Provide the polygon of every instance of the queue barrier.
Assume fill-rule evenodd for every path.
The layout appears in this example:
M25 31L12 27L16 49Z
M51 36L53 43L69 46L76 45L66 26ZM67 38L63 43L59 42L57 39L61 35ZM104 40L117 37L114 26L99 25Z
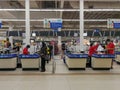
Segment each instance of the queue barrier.
M66 58L65 56L66 60L65 61L67 66L69 70L85 70L86 66L86 63L88 56L87 54L66 54Z
M17 54L4 54L0 55L0 70L15 70L17 66Z
M39 70L40 66L40 56L37 54L31 54L27 55L21 54L19 56L20 60L21 58L22 70Z
M113 58L115 58L115 55L103 54L95 54L92 56L92 60L91 64L93 65L91 65L94 70L110 70L112 66Z

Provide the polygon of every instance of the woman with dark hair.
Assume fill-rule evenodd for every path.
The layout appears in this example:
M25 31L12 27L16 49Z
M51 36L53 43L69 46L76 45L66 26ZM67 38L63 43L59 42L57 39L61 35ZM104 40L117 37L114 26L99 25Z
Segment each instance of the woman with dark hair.
M46 59L47 53L47 47L45 43L46 42L42 42L42 46L40 51L41 59L41 72L45 72L46 71L45 66Z
M30 45L27 45L23 50L23 54L28 55L26 54L30 54L28 50L30 47Z

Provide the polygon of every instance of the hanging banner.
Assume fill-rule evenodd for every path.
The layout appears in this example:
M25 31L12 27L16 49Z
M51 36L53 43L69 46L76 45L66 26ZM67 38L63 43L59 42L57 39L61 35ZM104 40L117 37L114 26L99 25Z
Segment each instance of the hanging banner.
M44 19L44 28L48 28L55 29L62 28L62 19Z
M107 24L108 29L109 28L113 28L118 29L120 28L120 19L108 19Z
M2 21L0 19L0 28L2 28Z

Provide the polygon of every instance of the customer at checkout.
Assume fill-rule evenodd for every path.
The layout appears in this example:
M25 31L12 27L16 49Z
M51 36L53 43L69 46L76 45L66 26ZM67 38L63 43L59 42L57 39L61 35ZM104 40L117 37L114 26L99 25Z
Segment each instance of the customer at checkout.
M26 55L30 54L31 53L27 50L30 48L30 45L27 45L23 50L23 54Z
M47 47L45 43L46 42L42 42L42 46L40 51L41 57L41 72L45 72L46 71L45 67L46 63L47 51Z
M5 42L5 53L8 53L6 54L10 53L11 48L11 44L9 40L9 38L7 38Z

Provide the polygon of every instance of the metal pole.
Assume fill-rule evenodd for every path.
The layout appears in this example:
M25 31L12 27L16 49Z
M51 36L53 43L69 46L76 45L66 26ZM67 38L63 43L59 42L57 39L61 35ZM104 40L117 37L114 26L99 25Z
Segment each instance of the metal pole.
M25 20L26 28L26 37L25 38L26 44L30 44L30 0L25 0L25 9L26 13L25 11L26 22Z
M53 54L52 58L53 56L52 67L52 72L54 75L55 71L55 61L54 54L55 44L54 46L55 42L54 41L53 48Z
M56 65L55 61L55 57L54 59L55 53L54 54L55 48L55 38L53 41L53 53L52 58L53 56L52 67L52 72L54 75L55 71L55 63ZM54 29L53 31L53 39L54 37Z
M8 36L9 38L10 43L11 41L11 47L13 47L13 36ZM10 25L9 27L9 31L13 31L13 25Z
M54 56L55 56L55 52L54 54L55 48L55 41L54 39L53 50L53 61L52 65L53 63L52 68L52 72L54 75L56 67L55 66L56 64ZM55 31L53 29L53 36L55 40ZM57 10L57 2L57 1L55 1L55 6ZM57 11L56 12L56 18L57 16Z
M109 28L109 38L111 38L111 30Z
M105 36L105 32L104 30L103 37Z
M92 37L94 36L94 32L93 30Z
M101 32L99 32L100 37L103 37Z
M83 37L84 29L84 0L79 0L79 5L80 11L79 15L80 23L79 21L80 27L79 25L80 33L80 51L83 51L83 47L84 47L83 43L84 35Z

